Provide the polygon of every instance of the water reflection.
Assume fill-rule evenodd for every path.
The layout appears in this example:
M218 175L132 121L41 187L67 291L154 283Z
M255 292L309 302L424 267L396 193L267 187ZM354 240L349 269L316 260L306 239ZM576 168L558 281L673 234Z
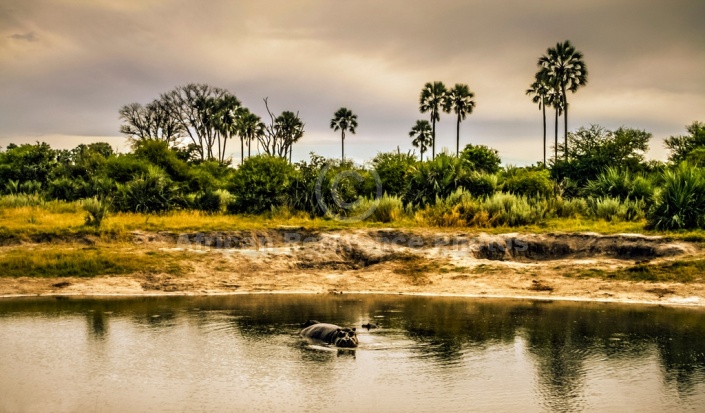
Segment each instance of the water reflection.
M617 305L383 296L329 296L263 295L251 296L108 299L16 299L0 301L0 401L0 410L33 410L37 388L53 382L82 389L103 404L105 411L121 411L121 399L133 400L136 410L223 410L265 408L294 411L310 409L316 402L331 403L326 395L334 395L340 411L353 411L355 394L365 394L368 401L374 401L377 411L435 410L440 405L446 408L481 410L491 408L564 411L614 409L616 404L633 410L641 404L659 409L696 407L705 404L705 315L702 310ZM352 351L312 347L298 338L299 325L308 318L358 328L360 347ZM60 387L46 392L46 400L69 398L65 406L47 410L86 410L85 399ZM51 363L57 344L70 338L75 345L64 355L71 368ZM77 326L70 320L82 320L88 342L99 345L81 346ZM99 389L95 378L114 385L110 393ZM362 323L377 322L379 329L360 329ZM134 393L147 384L154 386L141 397ZM20 371L25 380L15 380L9 372ZM67 376L77 381L62 383Z

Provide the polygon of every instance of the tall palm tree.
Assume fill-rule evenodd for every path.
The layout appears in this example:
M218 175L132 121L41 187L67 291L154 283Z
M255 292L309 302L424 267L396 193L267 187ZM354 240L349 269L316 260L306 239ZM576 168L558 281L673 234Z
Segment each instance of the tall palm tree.
M426 83L421 92L419 101L420 105L420 112L423 113L430 112L430 115L432 127L432 158L435 158L435 141L436 143L435 123L440 120L440 116L439 109L444 106L447 91L445 86L441 81L436 81L432 83Z
M261 120L259 116L246 109L240 116L238 120L238 133L243 139L247 141L248 153L248 158L251 158L251 147L252 141L256 139L264 133L265 124Z
M546 132L546 108L549 92L551 92L551 88L545 75L546 72L540 71L535 76L536 80L531 84L530 88L526 90L526 94L532 96L532 102L538 104L540 110L542 110L543 120L543 164L546 165L546 149L547 145Z
M216 100L214 117L213 121L216 128L218 148L218 162L224 163L227 141L238 134L238 120L241 113L245 110L241 105L240 101L233 95L228 94Z
M345 162L344 151L344 142L346 130L353 134L355 134L355 129L358 126L357 121L357 115L353 114L353 112L348 109L343 107L336 111L333 119L331 119L330 127L335 131L341 130L342 161Z
M550 87L546 99L546 104L553 108L555 110L554 137L554 162L558 161L558 119L561 114L563 114L564 108L564 99L560 89L555 87ZM564 149L567 154L567 139L566 141L566 145Z
M448 91L443 108L445 112L450 113L451 109L457 116L456 139L456 157L459 156L459 139L460 125L461 121L465 119L467 115L472 113L472 111L475 106L474 93L470 91L468 85L464 84L455 84L453 88Z
M568 114L567 91L576 92L579 87L584 86L587 82L587 68L583 60L583 54L575 49L575 47L567 40L562 43L557 43L555 48L549 48L546 55L540 56L538 64L541 68L545 69L552 83L556 84L560 89L563 101L562 104L564 112L565 157L567 161L568 153L567 135L568 123Z
M282 140L280 150L282 156L286 159L288 154L289 161L292 162L293 144L297 142L304 135L304 124L297 114L290 111L285 111L275 119L275 127L279 134Z
M415 147L421 148L420 149L421 162L423 162L423 154L427 151L428 147L432 144L432 130L431 126L428 121L424 120L417 120L416 124L409 133L409 136L413 138L412 145Z

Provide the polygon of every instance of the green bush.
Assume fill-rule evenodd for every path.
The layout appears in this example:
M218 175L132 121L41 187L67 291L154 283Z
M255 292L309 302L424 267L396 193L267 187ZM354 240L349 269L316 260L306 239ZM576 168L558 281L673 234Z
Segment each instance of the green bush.
M378 199L372 200L366 198L359 203L355 210L355 214L360 214L370 210L372 211L367 220L375 222L389 223L401 219L405 212L403 203L400 197L385 194Z
M270 210L274 207L278 207L287 204L288 200L287 195L294 171L293 167L283 158L264 155L259 155L247 159L237 170L234 174L229 190L235 197L234 201L228 204L228 213L262 213Z
M462 187L469 182L469 170L466 162L461 159L450 156L444 153L440 153L435 159L418 164L413 171L404 198L405 202L410 202L419 206L424 206L434 203L437 197L443 199L449 196L453 192Z
M109 204L105 200L101 200L96 197L88 198L82 201L83 208L86 212L85 220L85 224L89 226L99 227L108 214Z
M406 190L408 181L414 167L417 163L416 157L410 153L391 152L389 153L379 153L372 161L373 166L380 178L383 187L383 191L392 196L403 196Z
M61 177L50 182L47 188L46 195L48 199L54 199L66 201L73 201L79 199L84 195L82 181L77 181L77 180L65 177Z
M554 194L554 184L550 177L550 171L547 169L539 169L508 167L505 173L504 181L502 185L502 191L521 196L547 198Z
M109 177L118 183L126 183L136 178L147 174L150 164L146 161L135 157L134 155L128 154L108 158L105 163L103 175Z
M471 194L476 197L487 197L492 195L496 192L498 185L498 178L496 174L491 174L484 172L473 171L465 177L462 183L462 187L466 189Z
M596 179L588 181L584 190L587 196L597 198L608 197L617 198L623 201L627 199L642 199L650 201L654 194L654 185L647 177L641 174L633 174L626 170L622 170L612 167L607 167Z
M484 145L476 145L468 144L463 150L459 157L465 161L468 166L472 170L493 174L499 172L501 161L497 150L488 147Z
M176 186L162 171L155 167L150 166L147 173L125 184L118 184L117 190L113 203L115 210L125 212L150 213L158 213L177 208L183 206L183 200L178 194Z
M648 227L665 230L705 228L705 175L701 169L682 162L676 169L664 172L663 184L655 200L655 204L648 217Z

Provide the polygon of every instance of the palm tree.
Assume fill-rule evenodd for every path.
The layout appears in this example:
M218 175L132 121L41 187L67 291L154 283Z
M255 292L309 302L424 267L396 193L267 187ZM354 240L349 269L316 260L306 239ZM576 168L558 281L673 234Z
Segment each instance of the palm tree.
M538 65L545 70L550 79L550 83L557 85L560 90L563 100L562 104L564 112L565 156L567 161L568 153L567 142L568 114L567 91L576 92L579 87L584 86L587 82L587 69L583 60L583 54L575 49L576 48L567 40L562 43L557 43L555 48L549 48L546 55L539 57Z
M470 91L468 85L464 84L456 84L453 88L448 91L443 108L445 112L450 113L451 109L457 116L456 139L456 157L459 156L459 142L460 122L465 119L467 115L472 113L472 111L475 106L474 93Z
M297 142L304 134L304 124L301 120L298 115L290 111L284 111L280 116L275 119L275 127L279 134L282 140L281 153L286 160L287 152L290 163L291 163L293 150L293 144Z
M447 90L445 86L441 81L436 81L432 83L426 83L420 94L420 109L421 113L431 112L430 113L432 128L432 158L435 158L435 144L436 140L435 127L435 123L440 120L439 108L443 107L446 97Z
M248 154L249 159L251 156L251 145L252 141L260 136L264 133L265 124L261 120L259 116L247 110L245 110L240 116L238 120L238 132L242 139L247 140Z
M555 110L554 139L554 162L558 161L558 119L561 114L563 114L564 108L564 99L560 89L554 87L550 87L546 99L546 104L551 106ZM564 149L567 155L567 139L566 141L566 145Z
M420 159L423 163L423 155L427 150L428 146L432 145L432 130L431 126L428 121L424 120L417 120L416 124L409 133L409 136L414 138L412 142L412 146L420 148Z
M233 138L238 132L238 121L241 114L245 110L239 101L235 96L228 94L216 100L214 117L213 121L216 128L218 147L218 161L223 163L225 158L227 140ZM221 135L222 137L222 145L221 142Z
M358 126L357 121L357 115L353 114L349 109L343 107L336 111L333 119L331 119L330 127L335 131L341 130L342 156L342 161L345 162L344 151L344 146L345 132L348 131L355 135L355 129Z
M549 92L551 92L551 87L549 86L547 78L545 76L545 72L539 71L536 75L536 79L526 91L526 95L532 95L532 103L538 103L539 110L542 110L543 120L543 164L546 165L546 146L547 141L546 136L546 112L545 108L547 103Z

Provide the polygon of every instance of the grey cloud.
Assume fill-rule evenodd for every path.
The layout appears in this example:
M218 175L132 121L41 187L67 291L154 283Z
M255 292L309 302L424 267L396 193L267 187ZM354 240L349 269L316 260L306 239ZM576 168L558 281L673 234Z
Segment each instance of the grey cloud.
M8 37L15 40L31 42L35 42L39 40L37 36L36 36L34 32L30 32L22 34L16 33L9 36Z
M358 144L351 138L349 153L371 158L380 149L409 148L407 133L415 120L426 117L418 112L418 94L425 81L466 82L476 93L477 109L462 126L464 140L494 145L514 159L521 159L517 141L533 143L540 134L540 114L523 93L534 73L537 58L558 41L569 39L583 52L590 71L589 85L572 97L571 129L591 123L618 123L621 117L639 128L654 125L647 115L632 112L628 105L607 115L590 109L619 91L623 95L637 92L652 98L656 107L662 95L679 95L691 102L703 102L705 91L705 28L699 20L705 13L705 2L681 0L669 1L643 0L571 2L509 0L500 2L439 0L434 2L392 0L328 1L227 1L149 0L138 2L27 0L12 3L0 1L0 137L33 135L42 133L118 136L117 108L133 101L145 103L176 86L190 82L204 82L230 89L257 114L267 115L261 99L268 96L274 111L299 110L312 137L330 137L332 152L323 155L336 156L335 135L327 128L331 114L341 105L353 109L360 117ZM682 133L683 125L693 120L673 108L665 108L656 132L664 135ZM29 35L40 40L30 47L32 54L19 54L17 43ZM451 143L453 121L444 116L439 126ZM306 153L322 146L306 146L305 138L296 152ZM540 159L532 153L527 162Z

